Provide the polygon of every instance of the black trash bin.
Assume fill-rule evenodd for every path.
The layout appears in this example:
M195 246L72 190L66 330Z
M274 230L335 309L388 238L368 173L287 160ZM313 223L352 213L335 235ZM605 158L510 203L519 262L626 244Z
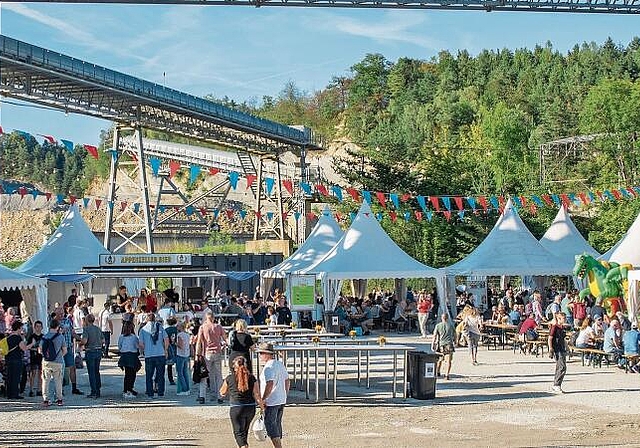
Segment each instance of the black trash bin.
M434 353L429 353L421 351L410 351L408 354L408 366L407 376L408 380L409 394L412 398L424 400L435 398L436 388L436 368L439 356Z

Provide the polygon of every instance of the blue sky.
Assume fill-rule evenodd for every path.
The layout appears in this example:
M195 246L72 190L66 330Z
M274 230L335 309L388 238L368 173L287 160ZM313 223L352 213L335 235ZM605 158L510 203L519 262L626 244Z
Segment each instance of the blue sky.
M625 46L638 31L638 18L633 16L573 14L378 10L199 6L150 6L6 3L0 2L0 32L5 35L98 64L200 96L210 93L220 97L226 95L239 101L259 99L264 95L277 95L287 81L293 80L301 90L311 91L323 88L333 76L347 74L350 66L362 59L367 53L381 53L391 60L404 56L429 59L443 49L454 51L465 49L474 54L485 48L493 49L530 47L550 41L562 52L583 41L603 42L608 36ZM0 106L0 125L6 130L19 129L33 133L49 134L79 143L97 144L99 130L108 128L109 123L93 118L16 106L2 102Z

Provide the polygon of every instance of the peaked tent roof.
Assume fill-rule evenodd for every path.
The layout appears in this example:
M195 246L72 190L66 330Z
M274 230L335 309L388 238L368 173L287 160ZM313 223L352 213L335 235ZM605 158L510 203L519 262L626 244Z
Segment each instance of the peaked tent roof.
M597 258L600 254L596 250L592 248L580 233L572 221L569 214L563 205L559 210L554 220L543 236L540 240L540 244L555 255L561 258L569 269L573 269L575 262L575 256L584 253L591 255Z
M314 264L322 259L340 239L345 234L331 214L329 208L325 207L316 224L307 238L294 254L279 264L267 270L261 272L261 277L274 278L283 278L286 274L300 271Z
M303 274L324 274L325 279L359 279L382 278L413 278L434 277L439 278L445 276L442 271L422 264L404 252L387 234L377 221L368 203L364 201L354 221L349 229L323 259L301 272Z
M2 265L0 265L0 290L28 289L40 286L46 286L46 280L40 278L17 272Z
M603 254L601 258L607 261L611 261L623 264L627 263L632 264L635 268L640 267L640 250L637 249L640 247L640 213L625 234L610 250Z
M446 268L448 273L462 275L496 276L501 275L571 275L571 271L562 260L543 247L527 228L519 216L510 199L502 214L489 234L473 252L458 262Z
M110 254L93 234L81 216L77 205L72 205L65 215L60 225L45 244L38 252L17 269L18 272L48 279L54 281L81 282L94 277L81 271L85 267L99 266L99 255Z

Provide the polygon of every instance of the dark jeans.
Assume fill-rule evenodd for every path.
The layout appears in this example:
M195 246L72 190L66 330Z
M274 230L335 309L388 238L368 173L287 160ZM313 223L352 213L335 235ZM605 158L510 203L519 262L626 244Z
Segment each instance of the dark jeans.
M19 397L19 387L22 375L23 367L23 363L22 359L14 361L6 361L6 371L7 375L6 379L7 397L10 399Z
M167 367L167 376L170 383L174 383L173 370L173 364L168 364Z
M123 385L124 392L130 392L134 390L135 381L136 377L136 372L134 368L132 367L124 367L124 387Z
M283 415L284 405L277 406L266 406L264 413L264 418L265 428L270 439L282 438L282 419Z
M234 437L238 446L248 446L248 442L247 438L251 423L255 415L256 409L255 404L243 406L230 406L230 417L232 425Z
M152 397L154 396L154 384L157 384L157 390L158 396L164 396L165 388L165 370L166 360L165 356L157 356L153 357L145 358L146 391L147 396Z
M104 338L103 351L103 356L109 356L109 351L111 335L111 332L106 332L102 332Z
M102 355L101 350L90 350L85 352L85 358L91 391L91 395L100 396L101 381L100 372L100 366Z
M555 352L556 366L554 380L554 386L561 387L564 377L566 373L566 352Z

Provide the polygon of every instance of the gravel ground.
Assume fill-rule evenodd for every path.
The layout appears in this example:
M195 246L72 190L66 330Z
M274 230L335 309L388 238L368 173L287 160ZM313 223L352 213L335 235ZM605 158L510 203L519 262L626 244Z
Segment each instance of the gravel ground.
M627 374L614 367L598 369L581 365L580 360L575 358L569 363L562 396L549 393L555 364L546 357L515 354L510 350L490 350L481 346L477 366L473 366L465 348L456 351L451 381L438 380L436 400L423 401L390 397L389 357L375 363L371 390L357 386L355 362L342 364L344 373L338 384L339 397L337 402L307 400L303 391L292 390L284 421L284 445L291 447L379 447L453 446L470 447L617 446L640 447L640 374ZM90 447L187 446L235 447L228 417L228 406L208 403L202 406L195 403L195 396L177 398L174 386L170 386L164 399L139 398L125 401L121 396L122 375L114 359L103 362L103 398L96 400L73 396L68 397L64 407L42 408L38 400L29 399L19 403L0 400L0 446L32 446L36 447L67 446ZM391 342L406 343L424 349L424 341L415 337L393 337ZM86 371L79 373L79 388L88 391ZM136 382L138 391L144 391L144 378L140 373ZM266 443L251 441L252 446L271 446Z

